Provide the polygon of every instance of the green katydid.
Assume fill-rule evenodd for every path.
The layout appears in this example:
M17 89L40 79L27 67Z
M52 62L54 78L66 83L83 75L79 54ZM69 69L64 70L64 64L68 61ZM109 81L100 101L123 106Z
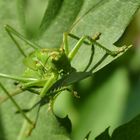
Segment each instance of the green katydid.
M5 29L11 38L15 43L17 47L21 53L25 58L24 59L24 64L25 64L27 68L25 72L24 72L22 76L13 76L1 73L0 72L0 77L7 78L18 81L20 86L18 86L19 88L13 94L9 94L9 93L3 85L4 84L0 83L0 86L8 96L15 105L19 111L28 122L34 127L35 124L28 118L25 112L27 112L33 108L38 104L41 106L45 104L51 102L49 101L53 102L58 94L63 90L70 90L66 87L68 86L90 75L91 75L91 71L87 72L76 72L76 69L71 66L71 61L73 60L79 49L82 45L84 43L88 45L93 46L96 44L96 46L101 48L106 51L107 55L115 56L126 49L128 47L123 47L117 51L112 51L103 46L99 43L97 42L97 38L98 40L100 34L92 38L93 37L87 36L83 36L80 38L70 33L64 33L63 36L63 46L59 48L53 49L49 49L45 48L41 49L38 45L30 41L20 34L18 32L8 25L7 26L6 24ZM12 97L25 91L29 91L33 93L38 94L41 98L41 100L37 103L30 109L24 110L25 109L22 110ZM15 37L16 36L25 42L31 47L35 50L32 53L28 54L25 53L22 48L16 40ZM70 49L69 51L68 40L68 36L73 38L74 39L78 40L76 44L71 51Z

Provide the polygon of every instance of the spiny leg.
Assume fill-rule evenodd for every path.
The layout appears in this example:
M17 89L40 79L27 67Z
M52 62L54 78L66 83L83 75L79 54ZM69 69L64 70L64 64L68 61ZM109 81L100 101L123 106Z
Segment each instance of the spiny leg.
M77 40L80 40L80 38L72 34L65 32L63 34L63 47L67 56L69 53L68 40L68 36L69 36ZM85 41L82 42L88 45L89 45L91 44ZM97 35L99 36L95 36L98 38L99 38L100 34Z
M53 92L51 92L47 95L42 98L40 99L42 100L40 100L34 104L34 105L27 109L22 109L22 111L26 113L31 111L36 107L39 105L40 107L39 108L44 105L50 102L51 110L53 107L53 105L54 101L59 94L60 93L63 91L65 91L65 90L70 92L73 93L74 97L79 98L81 97L76 93L78 92L76 92L71 89L67 87L64 87L60 89ZM17 112L16 110L16 113L20 113L19 109Z
M80 40L80 37L77 36L71 33L67 33L68 35L69 36L74 39L79 40ZM82 42L87 45L91 45L89 42L85 41Z
M119 50L113 51L108 49L99 43L95 40L89 36L87 36L87 38L92 44L97 45L97 47L101 48L106 51L107 54L113 56L115 56L122 52L126 50L127 47L128 49L128 46L123 46L120 48L117 49Z
M79 41L77 43L75 46L68 55L68 57L70 60L71 61L77 53L79 49L83 43L87 45L92 45L93 46L95 45L90 42L84 41L89 38L86 37L88 36L84 36L80 38L70 33L68 33L69 36ZM94 35L93 38L94 40L98 40L101 34L102 33L98 33Z
M33 126L34 126L34 124L27 116L22 110L20 107L10 94L3 85L4 84L0 83L0 86L7 95L11 100L12 102L16 107L22 115L27 121L27 122Z
M76 92L71 89L67 87L63 87L62 89L49 93L49 95L46 95L48 96L42 98L41 100L37 102L31 107L27 109L22 109L22 111L26 113L31 111L36 107L38 106L37 115L36 113L35 123L34 124L36 125L39 115L39 113L41 106L45 105L45 104L49 103L49 106L48 111L50 108L53 112L53 108L54 102L56 98L59 94L60 93L65 90L69 91L69 92L73 93L74 97L79 98L81 97L76 93L78 92ZM31 129L28 131L30 132L33 130ZM20 113L18 110L16 113Z
M39 47L39 46L32 42L27 39L23 36L10 26L9 25L5 25L5 30L6 30L10 37L16 45L19 50L20 51L22 55L26 57L26 55L22 48L16 40L14 36L12 35L14 35L19 38L30 46L34 49L38 49Z
M77 92L72 89L68 87L64 87L62 88L57 90L53 92L50 92L48 96L47 96L49 100L48 100L47 104L48 102L49 104L48 110L52 110L50 111L54 112L53 109L54 104L56 99L61 92L63 91L67 91L73 94L74 97L79 98L80 98L80 97ZM43 105L46 103L44 102L45 103L41 105ZM42 101L43 103L43 100Z
M45 104L49 103L49 109L47 110L51 109L53 112L53 105L56 98L59 94L60 93L63 91L67 90L68 91L72 93L73 93L74 97L79 98L81 97L76 93L78 92L73 91L73 90L67 87L64 87L59 90L57 90L53 92L51 92L47 95L46 95L42 98L41 99L41 100L37 102L31 107L27 109L22 109L22 111L26 113L31 111L36 107L39 105L39 108L38 113L39 111L41 106L45 105ZM18 111L16 111L16 113L21 113ZM38 114L37 112L37 117L36 118L38 118ZM37 122L37 119L36 120L35 122Z
M63 91L67 91L73 93L74 97L79 98L78 94L76 93L78 92L76 92L72 89L68 87L63 87L63 88L50 92L47 97L49 97L51 99L55 100L56 98L59 94L60 93ZM45 103L45 102L44 101L44 103ZM44 105L44 104L43 103L43 105Z
M80 40L80 38L70 33L64 32L63 35L63 47L65 51L66 55L69 55L69 51L68 42L68 36L69 36L77 40ZM101 34L102 33L98 33L94 35L96 36L92 37L96 40L98 40ZM83 43L85 43L86 45L90 45L92 44L84 40Z
M69 33L68 35L73 38L79 41L77 43L75 46L71 51L68 56L70 59L71 61L76 54L80 47L81 47L82 43L89 45L96 45L106 51L106 53L112 56L115 56L121 52L122 52L127 48L129 47L125 46L118 49L120 50L114 51L110 50L105 47L96 41L97 40L99 36L94 37L96 38L92 38L89 36L84 36L80 38L76 36L73 34ZM85 41L86 39L90 41L89 42Z

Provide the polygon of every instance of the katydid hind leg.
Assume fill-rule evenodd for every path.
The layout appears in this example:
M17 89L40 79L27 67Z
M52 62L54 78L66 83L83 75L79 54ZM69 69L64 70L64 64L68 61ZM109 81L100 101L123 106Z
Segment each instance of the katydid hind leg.
M106 53L112 56L115 56L124 51L128 48L128 46L124 46L115 51L113 51L105 47L96 41L99 39L99 38L101 34L102 33L98 33L96 34L92 37L88 36L85 36L84 40L82 40L82 44L83 43L87 45L92 45L90 44L95 45L100 48L102 48L105 52L106 50ZM79 40L80 42L81 38L71 33L67 34L74 39ZM74 56L80 47L78 45L78 47L79 47L75 53L74 52ZM73 48L77 47L77 45L76 46ZM87 38L88 41L86 41Z
M50 103L48 105L48 111L52 110L50 111L54 112L54 104L56 99L61 92L66 91L67 91L73 94L74 97L79 98L80 98L80 97L77 92L72 89L68 87L64 87L60 89L50 93L50 94L48 102L46 102L46 103ZM44 103L43 106L45 104L45 101Z
M99 39L101 35L100 31L99 33L98 31L97 33L93 35L92 39L95 40L99 40ZM71 33L67 33L69 37L74 38L72 39L80 40L81 37L79 37ZM90 43L84 40L83 43L87 45L92 45Z
M91 43L91 44L95 45L100 48L104 50L104 52L105 50L107 54L113 56L115 56L121 53L122 52L123 52L129 47L131 46L122 46L121 48L117 48L119 49L115 51L113 49L113 51L107 48L101 44L99 43L95 40L89 36L87 36L87 38Z

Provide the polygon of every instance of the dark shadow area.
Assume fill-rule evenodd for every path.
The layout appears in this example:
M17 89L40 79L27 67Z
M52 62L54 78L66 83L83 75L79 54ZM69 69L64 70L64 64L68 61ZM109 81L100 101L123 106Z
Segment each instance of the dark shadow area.
M82 89L79 81L79 83L75 83L74 86L74 90L78 92L79 94L80 92L80 98L81 96L80 100L78 100L74 98L74 104L76 107L77 108L81 107L81 104L85 101L86 101L87 98L103 84L109 79L116 70L117 69L121 67L129 68L127 67L129 67L129 63L131 59L131 56L133 56L133 51L129 50L131 51L129 51L124 55L120 57L114 61L97 72L92 76L88 77L90 78L84 79L85 80L90 81L87 86L83 88L82 86ZM94 66L92 69L92 70L98 66L99 66L100 63L102 63L102 61L109 55L105 54Z
M138 70L133 69L133 67L127 65L127 69L129 74L128 77L129 75L128 79L129 78L130 85L129 89L130 87L128 99L127 101L125 110L124 115L122 121L123 123L130 120L131 119L133 119L136 115L140 114L140 72L139 68ZM134 54L136 53L134 52L138 50L133 50L135 49L132 50ZM127 60L129 61L129 59L134 58L130 56L131 57Z
M40 27L40 33L43 33L51 24L55 18L59 13L63 4L64 0L57 0L57 2L54 0L50 0L52 1L49 1L47 8L45 11L44 16L41 22Z
M48 6L46 2L46 8L43 13L42 18L42 19L38 21L38 15L35 16L36 18L34 22L33 23L29 23L31 22L27 20L27 16L25 16L31 13L26 13L29 5L29 1L28 3L27 0L25 2L23 1L21 5L19 6L23 8L19 8L20 13L22 13L22 19L20 18L22 21L23 27L28 26L25 28L25 33L27 38L33 40L39 39L43 36L46 31L50 26L55 29L58 30L55 28L60 28L59 33L61 32L68 31L76 19L79 13L80 12L84 2L84 0L77 1L77 0L68 1L62 0L57 0L57 3L56 0L48 0ZM33 9L32 8L32 13L36 13L33 11L40 6L39 8L42 8L41 5L37 5L37 7ZM36 26L36 22L40 24ZM56 21L57 23L57 24L55 23Z
M132 119L137 115L140 114L140 72L139 75L138 75L135 77L130 77L132 76L130 73L129 77L130 75L129 79L131 79L128 81L131 81L129 94L125 110L124 115L122 121L122 123L126 122Z
M6 140L5 135L5 133L3 127L2 121L1 112L0 113L0 140Z

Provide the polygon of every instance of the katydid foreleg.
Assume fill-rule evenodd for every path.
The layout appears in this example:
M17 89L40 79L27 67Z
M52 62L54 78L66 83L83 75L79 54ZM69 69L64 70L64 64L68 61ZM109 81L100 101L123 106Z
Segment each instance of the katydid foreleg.
M110 50L99 43L97 41L99 38L100 34L94 37L93 38L89 36L85 36L81 37L81 38L76 36L73 34L69 33L68 35L73 38L77 40L79 40L77 44L72 50L69 55L71 55L68 57L72 56L76 56L75 55L79 49L81 47L82 43L89 45L92 45L90 44L95 45L100 48L101 48L106 51L106 53L112 56L115 56L124 51L125 51L125 49L129 47L125 46L124 46L115 51ZM85 41L86 39L90 42Z

